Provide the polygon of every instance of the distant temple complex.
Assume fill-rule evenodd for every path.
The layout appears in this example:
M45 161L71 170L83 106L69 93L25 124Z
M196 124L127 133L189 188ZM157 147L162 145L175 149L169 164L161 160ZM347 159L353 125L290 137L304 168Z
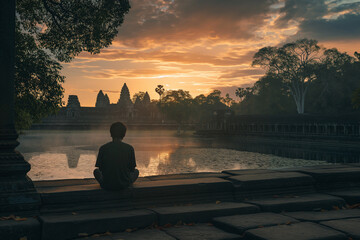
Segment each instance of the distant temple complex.
M137 95L133 102L130 96L130 92L125 82L121 90L120 96L117 103L110 103L110 99L106 93L105 95L101 89L97 95L95 107L81 107L81 105L77 95L69 95L66 107L64 107L55 115L50 116L44 119L40 125L45 126L43 125L53 126L57 125L59 126L63 125L88 126L107 125L115 121L122 121L128 123L159 123L162 121L160 112L156 104L151 102L148 92Z

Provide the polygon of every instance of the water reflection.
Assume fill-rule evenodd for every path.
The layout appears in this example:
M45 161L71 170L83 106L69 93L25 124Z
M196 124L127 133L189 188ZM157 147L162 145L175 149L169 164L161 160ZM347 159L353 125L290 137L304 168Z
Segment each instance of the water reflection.
M220 171L227 169L270 168L278 168L322 164L327 164L326 161L317 161L298 158L294 159L260 153L243 151L242 146L248 146L237 142L221 141L217 139L207 138L200 138L189 135L181 137L176 136L172 131L130 131L124 141L134 146L137 163L141 176L194 172ZM96 131L82 131L66 132L56 131L50 132L32 131L20 137L21 144L19 149L32 166L29 176L34 180L82 178L91 178L99 146L111 140L108 132ZM260 146L267 146L265 143Z
M80 152L76 151L68 151L66 154L68 165L69 168L75 168L79 165L78 164L80 157Z

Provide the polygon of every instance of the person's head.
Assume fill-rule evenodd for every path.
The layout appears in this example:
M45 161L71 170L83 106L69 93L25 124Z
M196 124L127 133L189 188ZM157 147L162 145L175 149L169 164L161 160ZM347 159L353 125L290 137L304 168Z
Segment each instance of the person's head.
M123 123L119 122L116 122L112 124L110 128L111 137L114 139L123 139L126 133L127 128L126 127Z

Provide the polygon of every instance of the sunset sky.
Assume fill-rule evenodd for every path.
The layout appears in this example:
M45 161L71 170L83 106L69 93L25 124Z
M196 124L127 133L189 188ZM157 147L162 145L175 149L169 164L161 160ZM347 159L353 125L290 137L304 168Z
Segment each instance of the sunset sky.
M237 87L250 86L262 76L265 71L251 66L252 57L257 50L266 46L275 46L304 37L317 39L322 46L329 48L335 47L352 55L356 51L360 52L360 1L350 0L130 0L131 8L111 47L102 50L100 54L94 55L83 53L70 63L65 64L62 74L66 76L64 101L73 94L78 96L82 106L94 106L97 94L100 89L107 93L112 103L117 102L122 85L126 82L132 95L140 91L148 91L151 98L159 99L154 90L158 84L164 85L165 89L180 89L189 90L192 96L208 93L214 89L218 89L235 97L234 92Z

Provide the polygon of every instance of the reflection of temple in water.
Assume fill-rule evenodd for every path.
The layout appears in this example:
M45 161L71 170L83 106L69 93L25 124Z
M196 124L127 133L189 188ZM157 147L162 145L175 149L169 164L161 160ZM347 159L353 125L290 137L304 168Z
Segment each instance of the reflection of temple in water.
M69 169L70 168L75 168L79 165L78 164L80 157L80 153L77 151L72 151L70 152L66 152L66 155Z
M106 124L107 125L115 121L131 122L138 123L136 122L156 123L161 122L161 115L156 104L150 100L150 96L147 92L142 96L138 96L132 101L130 97L130 92L125 82L121 90L120 96L117 103L110 103L109 97L100 90L96 99L95 107L82 107L77 95L69 95L67 106L63 108L55 115L43 119L42 123L37 126L41 127L48 126L53 128L72 125L77 128L101 125ZM36 128L37 125L33 126Z

